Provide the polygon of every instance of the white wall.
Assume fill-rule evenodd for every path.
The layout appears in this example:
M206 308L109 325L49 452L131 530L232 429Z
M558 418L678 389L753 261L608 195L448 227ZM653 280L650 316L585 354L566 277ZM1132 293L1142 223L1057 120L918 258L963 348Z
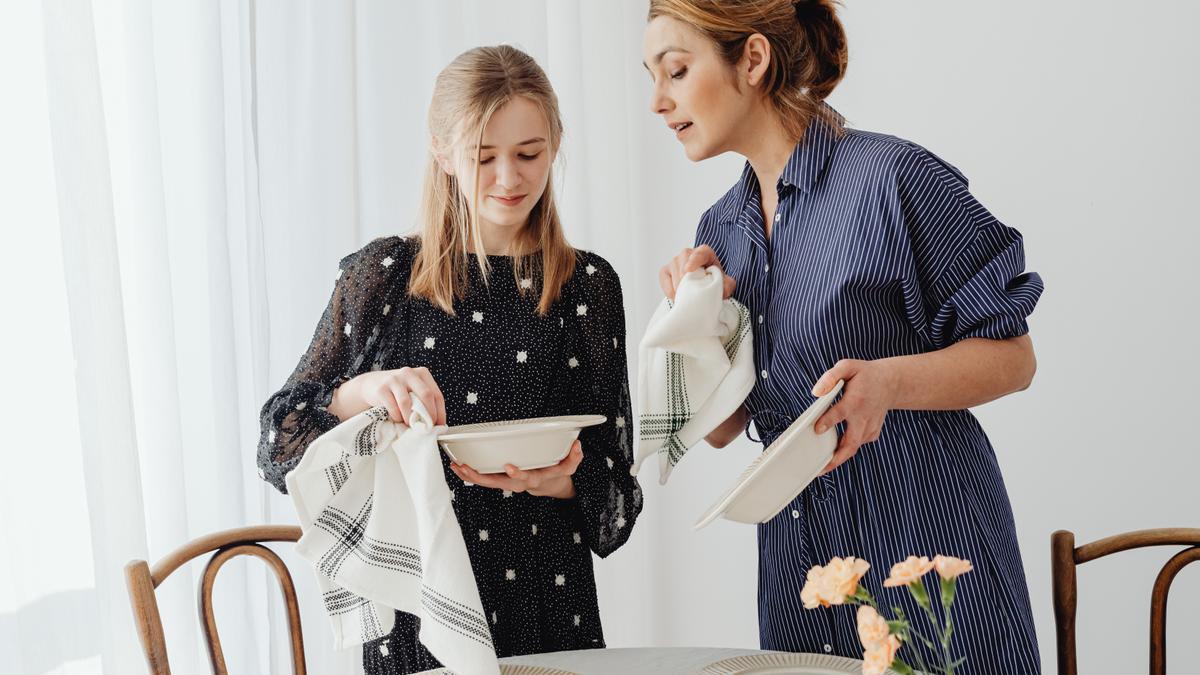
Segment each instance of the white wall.
M1193 432L1200 364L1195 333L1200 300L1200 274L1194 261L1200 238L1194 200L1199 183L1200 47L1191 32L1200 24L1200 5L1182 2L967 2L943 0L908 3L860 0L843 9L851 56L847 78L830 100L855 127L902 136L925 146L966 172L974 192L1000 219L1024 232L1030 269L1042 273L1047 289L1030 323L1039 359L1039 374L1030 390L976 410L998 451L1013 504L1046 670L1055 672L1054 629L1050 590L1049 539L1054 529L1073 529L1079 544L1130 529L1200 525L1200 444ZM694 534L689 524L753 456L749 442L719 454L703 448L683 462L665 490L647 485L648 515L642 533L654 552L654 599L664 622L651 631L657 644L755 645L754 536L748 527L720 523ZM1158 568L1174 551L1132 552L1083 566L1079 575L1079 667L1084 673L1129 673L1145 669L1148 647L1149 592ZM689 240L698 214L736 180L739 163L723 158L693 166L647 113L647 161L656 168L652 190L662 195L646 208L645 226L662 259ZM1168 636L1177 669L1200 631L1200 570L1193 566L1177 578L1169 607ZM639 297L629 304L633 325L646 321L651 301ZM654 269L622 269L649 289Z

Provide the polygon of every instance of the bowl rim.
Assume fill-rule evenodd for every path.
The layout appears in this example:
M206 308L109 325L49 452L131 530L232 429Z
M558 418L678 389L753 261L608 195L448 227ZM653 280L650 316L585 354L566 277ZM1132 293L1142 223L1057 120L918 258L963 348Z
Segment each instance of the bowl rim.
M844 380L839 380L831 391L820 397L811 405L768 447L757 456L735 482L693 525L693 529L700 529L725 514L733 503L756 482L758 477L768 471L768 466L781 455L786 448L790 447L801 431L812 426L833 404L834 399L840 394L844 386ZM790 502L790 498L780 506L775 515ZM814 480L815 475L808 480Z
M539 432L578 429L598 425L608 421L605 415L564 415L557 416L511 420L501 420L448 427L446 431L438 436L438 442L449 442L495 438Z

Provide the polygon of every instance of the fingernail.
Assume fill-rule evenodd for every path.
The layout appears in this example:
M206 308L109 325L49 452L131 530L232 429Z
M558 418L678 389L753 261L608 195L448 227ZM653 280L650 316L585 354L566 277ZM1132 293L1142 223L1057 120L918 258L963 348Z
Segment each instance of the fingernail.
M821 424L817 425L815 429L817 434L819 434L823 433L826 429L825 425Z
M814 385L810 393L814 396L820 396L820 392L819 385Z

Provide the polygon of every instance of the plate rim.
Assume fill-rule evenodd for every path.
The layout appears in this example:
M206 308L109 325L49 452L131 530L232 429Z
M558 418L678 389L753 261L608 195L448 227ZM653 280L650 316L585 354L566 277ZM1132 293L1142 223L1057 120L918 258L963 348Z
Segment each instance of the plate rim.
M758 466L746 474L709 508L693 526L693 529L701 529L723 515L736 497L742 493L751 482L752 478L764 470L778 456L777 452L767 453L778 444L785 442L800 431L811 425L832 406L833 399L844 389L844 380L838 380L833 389L817 399L781 434L771 446L765 449L752 462L761 460Z
M501 675L578 675L576 672L549 666L517 664L501 664Z
M550 666L543 666L519 664L499 664L501 675L578 675L578 673ZM415 675L455 675L454 672L444 667L432 669L413 674Z
M567 428L584 428L605 423L608 418L604 415L564 415L516 420L502 420L447 427L446 431L438 435L437 440L441 442L445 441L474 440L482 438L507 436L530 432L556 430ZM507 424L491 429L470 429L463 431L454 430L496 423L507 422Z
M861 674L863 660L830 654L799 652L770 652L763 654L749 654L724 658L709 664L701 671L701 675L732 675L743 671L736 666L746 667L797 666L805 666L834 669L849 674ZM888 669L886 675L896 675L895 671ZM777 662L782 658L785 662L781 663ZM753 663L759 660L759 664Z

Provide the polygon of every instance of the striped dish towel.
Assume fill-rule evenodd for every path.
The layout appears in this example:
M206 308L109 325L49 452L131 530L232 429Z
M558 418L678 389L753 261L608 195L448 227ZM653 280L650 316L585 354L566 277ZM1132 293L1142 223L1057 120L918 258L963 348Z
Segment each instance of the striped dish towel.
M415 399L411 427L389 421L386 408L373 408L343 422L311 443L299 465L286 476L286 484L298 514L303 533L296 550L315 567L339 649L387 636L394 626L394 609L420 617L420 640L442 664L458 673L497 673L501 672L460 528L453 510L435 438L444 427L434 427L421 403Z
M755 383L750 312L743 304L731 299L723 300L723 275L720 269L711 267L690 273L681 280L673 303L665 298L651 319L639 348L640 360L638 382L642 412L639 417L639 445L631 472L636 474L646 458L658 454L661 483L665 484L673 468L688 450L730 416L746 398Z

